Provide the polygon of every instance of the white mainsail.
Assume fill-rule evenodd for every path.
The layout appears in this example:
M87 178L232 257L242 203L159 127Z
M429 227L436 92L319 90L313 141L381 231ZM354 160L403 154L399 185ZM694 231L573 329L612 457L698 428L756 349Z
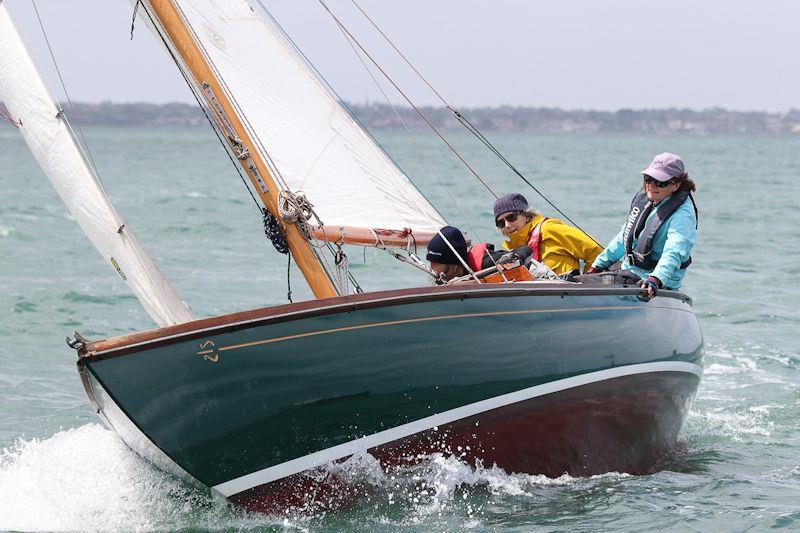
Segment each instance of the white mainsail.
M159 326L173 325L195 319L180 298L119 216L91 172L60 112L45 86L18 32L4 3L0 0L0 97L12 117L20 123L19 129L38 163L83 231L106 260L125 281L148 313Z
M377 144L357 123L293 49L274 25L263 17L256 6L245 0L173 0L217 77L222 83L258 147L264 160L268 161L282 187L292 192L303 190L325 226L350 226L366 228L409 229L413 231L435 231L447 224L443 218Z

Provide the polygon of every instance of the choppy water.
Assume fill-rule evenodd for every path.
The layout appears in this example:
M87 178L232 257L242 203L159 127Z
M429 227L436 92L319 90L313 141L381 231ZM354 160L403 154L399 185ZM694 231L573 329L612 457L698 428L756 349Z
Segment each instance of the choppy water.
M641 477L615 473L588 479L511 475L490 467L472 467L439 455L400 476L388 477L377 471L369 456L355 458L345 465L348 475L367 478L374 489L365 503L345 513L274 517L256 516L235 512L142 461L101 425L86 400L63 336L77 329L92 339L151 327L150 320L81 234L12 128L0 128L0 506L0 529L77 530L223 529L476 530L730 530L800 528L800 326L797 199L800 195L800 137L699 137L567 135L497 137L497 141L515 163L579 223L605 242L617 229L639 180L636 173L655 153L668 150L682 154L700 188L701 236L684 289L693 296L707 341L706 372L694 406L681 434L681 450L656 474ZM111 199L197 315L205 316L284 302L286 263L264 240L258 214L215 140L206 130L94 129L85 131ZM437 149L431 160L471 221L466 224L406 137L384 134L384 143L449 220L485 240L497 240L489 211L492 200L453 160ZM366 290L428 283L421 274L372 251L350 253L352 269ZM536 197L464 137L455 138L501 193L519 189L535 202ZM298 272L293 270L294 298L309 297ZM424 147L435 147L433 139L423 138Z

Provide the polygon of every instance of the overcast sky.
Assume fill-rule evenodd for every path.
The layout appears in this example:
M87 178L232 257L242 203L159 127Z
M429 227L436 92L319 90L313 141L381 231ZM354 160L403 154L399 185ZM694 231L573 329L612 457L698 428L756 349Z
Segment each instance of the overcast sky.
M640 0L587 0L558 2L531 0L359 0L363 6L445 97L457 106L517 105L591 109L687 107L697 109L719 106L737 110L785 111L800 107L800 30L800 1L686 0L655 2ZM173 64L144 25L137 25L133 41L128 40L132 7L127 0L35 0L73 100L91 102L193 102L191 95ZM317 0L261 0L347 101L382 101L381 95ZM403 70L354 10L351 0L326 0L422 105L437 103L433 96ZM5 0L52 87L57 81L29 0Z

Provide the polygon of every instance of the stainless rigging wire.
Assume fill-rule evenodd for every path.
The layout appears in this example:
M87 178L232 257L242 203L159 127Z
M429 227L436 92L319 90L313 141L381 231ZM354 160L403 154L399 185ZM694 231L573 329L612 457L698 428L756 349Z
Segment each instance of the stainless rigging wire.
M336 92L332 86L294 41L288 33L266 7L261 0L257 0L262 10L269 18L274 25L281 33L298 57L304 61L306 65L317 77L322 84L327 88L330 93L338 99L338 103L348 112L351 117L363 130L383 152L386 157L390 160L399 168L397 164L369 131ZM444 239L448 247L458 256L451 243L438 231L439 235ZM463 265L468 272L472 275L472 271L467 263L462 260ZM337 253L333 251L330 243L325 241L326 246L331 251L335 258ZM324 226L321 220L317 217L320 226ZM344 31L343 26L340 26L340 30L347 35ZM379 246L378 249L386 249L385 247ZM351 276L351 280L355 283L355 279ZM418 208L420 205L414 200ZM356 287L359 293L360 287ZM357 52L355 54L361 59ZM348 39L348 43L352 46Z
M468 226L472 234L475 238L480 240L477 232L470 219L462 209L460 203L456 201L451 192L435 169L427 154L422 148L394 104L392 103L384 89L364 60L347 33L342 30L342 33L356 56L386 101L414 144L417 150L422 156L430 170L457 209ZM452 246L440 231L438 233L456 255L458 255ZM379 247L388 252L398 259L398 255L385 247ZM489 253L488 256L496 266L498 266L493 256ZM501 269L500 274L505 281L508 281ZM414 266L417 266L413 262L405 261ZM467 269L472 274L470 267L465 265Z
M73 116L77 116L73 103L65 84L48 37L35 0L30 0L33 7L47 47L62 88ZM82 143L81 150L85 150L87 159L91 166L96 178L99 179L95 170L96 166L79 123L77 125L78 130Z
M450 104L433 86L411 62L407 57L355 0L350 0L353 4L402 59L406 64L435 95L463 126L471 133L488 149L515 174L520 178L563 217L595 243L602 248L603 246L577 224L563 211L558 207L523 175L485 136L480 130L459 111Z
M372 56L359 41L330 9L324 0L317 0L330 15L342 31L346 33L364 54L415 111L426 123L431 129L453 153L494 198L498 198L497 194L460 153L445 137L393 79Z

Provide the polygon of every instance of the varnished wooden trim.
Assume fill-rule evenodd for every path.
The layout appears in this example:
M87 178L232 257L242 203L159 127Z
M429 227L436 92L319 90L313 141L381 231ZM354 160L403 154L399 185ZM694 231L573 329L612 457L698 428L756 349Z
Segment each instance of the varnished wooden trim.
M467 284L443 286L431 286L383 291L301 302L246 311L197 320L192 322L120 336L88 343L81 359L97 360L151 348L157 345L183 341L228 331L234 331L270 323L276 323L344 312L427 301L479 298L506 296L594 296L611 295L636 297L641 291L637 288L613 287L586 287L574 284L532 282L504 284ZM679 300L691 307L691 299L682 293L671 291L659 291L659 298ZM646 305L658 308L657 300Z
M426 246L437 233L430 231L414 231L408 228L398 229L373 228L349 226L326 226L312 226L312 231L315 237L319 240L335 243L341 242L345 244L380 247L378 246L405 247L410 244L412 248L419 246ZM468 245L470 242L469 235L464 235Z

